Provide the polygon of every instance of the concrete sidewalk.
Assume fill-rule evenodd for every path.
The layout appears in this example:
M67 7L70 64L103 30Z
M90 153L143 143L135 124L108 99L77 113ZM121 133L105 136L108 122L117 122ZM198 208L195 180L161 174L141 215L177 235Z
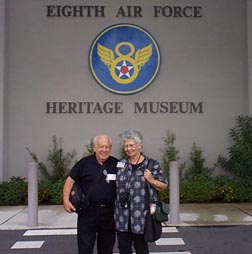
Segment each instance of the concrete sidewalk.
M171 225L166 223L167 226L219 226L242 225L252 225L252 203L231 203L217 204L180 204L180 223L177 225ZM76 228L77 215L75 213L69 214L65 211L61 205L51 205L49 206L39 206L38 213L38 226L32 228ZM31 227L28 227L28 211L27 206L0 206L0 230L30 229Z

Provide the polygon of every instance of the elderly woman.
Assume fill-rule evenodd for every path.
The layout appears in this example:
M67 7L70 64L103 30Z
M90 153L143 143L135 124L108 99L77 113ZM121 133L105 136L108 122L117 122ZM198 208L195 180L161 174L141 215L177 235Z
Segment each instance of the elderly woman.
M146 206L146 196L149 191L150 201L157 200L157 191L162 189L167 188L167 180L164 175L158 162L154 160L153 168L147 170L148 163L150 159L141 152L143 138L140 132L133 130L127 130L122 135L122 144L127 157L120 160L117 165L117 198L115 204L115 219L118 241L118 247L121 254L129 254L133 253L132 246L133 244L136 254L148 254L149 252L148 244L144 238L144 233L145 217L148 209L150 209L150 205ZM147 188L147 184L149 184L150 188ZM154 212L151 208L151 212L154 213Z

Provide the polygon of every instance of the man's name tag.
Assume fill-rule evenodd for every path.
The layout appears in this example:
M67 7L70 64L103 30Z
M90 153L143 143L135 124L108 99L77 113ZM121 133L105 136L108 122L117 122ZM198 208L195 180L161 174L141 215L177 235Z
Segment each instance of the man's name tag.
M118 168L124 168L125 164L124 162L118 162L116 166Z
M108 173L107 178L108 181L112 181L116 180L116 174L109 174Z

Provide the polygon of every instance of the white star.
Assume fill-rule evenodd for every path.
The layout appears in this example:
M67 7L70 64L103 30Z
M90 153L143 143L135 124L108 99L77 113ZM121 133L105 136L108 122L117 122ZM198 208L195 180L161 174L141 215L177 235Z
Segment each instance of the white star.
M116 66L116 69L120 71L119 76L120 77L124 76L124 75L129 78L130 78L130 74L129 72L133 67L134 66L129 66L127 65L125 59L122 64L123 65L120 65Z

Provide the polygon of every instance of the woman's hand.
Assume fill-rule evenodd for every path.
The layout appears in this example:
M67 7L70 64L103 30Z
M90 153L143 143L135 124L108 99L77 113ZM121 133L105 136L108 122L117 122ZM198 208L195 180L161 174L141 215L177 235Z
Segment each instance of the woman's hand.
M147 168L144 172L144 178L151 184L154 180L154 179L150 170L148 169Z
M159 191L163 189L167 188L168 185L167 184L155 179L152 174L150 170L146 169L144 172L144 177L147 181L149 183L156 189Z

